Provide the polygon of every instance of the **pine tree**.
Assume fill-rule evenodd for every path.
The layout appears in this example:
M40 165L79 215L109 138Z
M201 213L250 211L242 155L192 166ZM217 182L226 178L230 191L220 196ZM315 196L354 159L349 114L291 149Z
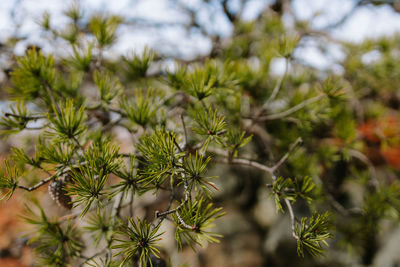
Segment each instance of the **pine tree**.
M22 148L13 148L0 176L0 187L3 199L10 199L17 190L34 191L47 186L55 205L65 207L69 214L55 219L35 200L29 201L24 219L36 229L29 237L40 260L39 266L74 266L88 264L92 266L153 266L160 255L160 243L164 234L162 224L174 224L177 250L189 246L195 250L206 243L218 243L223 236L214 229L215 222L223 219L226 213L214 196L224 186L212 172L222 164L257 172L258 186L274 199L277 213L284 213L291 225L289 231L297 248L298 260L308 254L318 258L326 253L329 244L339 247L334 240L335 236L355 249L367 265L370 242L376 242L379 224L383 218L400 219L400 185L396 177L400 164L390 158L390 147L399 147L398 134L400 130L397 118L382 124L371 121L398 108L400 102L392 83L399 78L400 64L391 57L399 52L398 37L367 41L360 45L339 43L349 56L341 63L345 68L343 76L313 69L296 61L294 51L311 32L309 26L299 22L293 29L287 29L280 15L268 9L255 21L244 21L226 6L228 1L221 1L224 12L235 28L228 43L219 43L210 55L197 58L190 62L176 58L176 67L149 74L150 67L162 65L164 57L152 49L115 59L104 58L104 53L118 40L117 29L125 19L112 15L93 15L85 25L79 7L75 5L64 13L71 20L63 31L52 29L50 16L46 13L41 22L43 29L69 46L71 53L67 58L59 58L33 47L17 58L11 73L10 99L14 100L1 119L1 133L5 138L24 131L39 133L34 139L34 152L27 152ZM362 191L362 203L356 207L343 186L350 182L357 182ZM135 212L136 201L150 197L157 208L154 214ZM277 57L285 62L285 72L278 77L270 72L270 62ZM126 154L116 134L119 130L130 134L133 144ZM375 48L383 55L375 64L366 65L361 57ZM374 148L383 160L384 171L377 173L378 164L370 152ZM88 247L96 247L96 253L87 256ZM89 234L90 240L82 239L82 233Z

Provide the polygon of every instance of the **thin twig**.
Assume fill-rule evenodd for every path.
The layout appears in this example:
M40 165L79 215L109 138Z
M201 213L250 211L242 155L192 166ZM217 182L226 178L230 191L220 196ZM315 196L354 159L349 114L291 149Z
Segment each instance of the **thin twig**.
M308 99L289 109L285 111L279 113L263 116L259 117L258 120L259 121L263 121L280 119L285 117L309 105L318 101L324 97L326 96L323 94L321 94L314 97Z
M133 217L133 207L134 197L134 193L132 190L131 195L130 201L129 205L130 217Z
M219 162L231 164L235 164L248 166L256 168L263 171L268 172L272 177L274 181L275 179L274 172L284 163L293 151L296 146L302 142L302 137L298 137L295 142L291 144L288 151L274 166L270 167L267 166L252 160L240 158L237 158L229 159L229 155L226 151L216 148L210 148L209 151L225 157L224 159L214 159L214 162Z
M81 267L85 265L86 263L87 262L102 254L106 252L106 249L104 249L100 251L89 257L82 256L80 257L85 259L85 261L80 264L79 267Z
M103 55L103 50L101 46L99 44L98 48L98 52L95 64L95 68L99 70L101 69L102 65L101 66Z
M182 124L184 131L184 140L185 144L184 148L185 150L185 147L188 141L187 129L186 128L184 118L182 113L180 116L182 123Z
M168 205L166 211L169 211L175 198L174 183L173 177L171 174L170 179L170 197ZM158 227L166 217L167 214L158 213L160 212L158 211L157 210L155 214L156 218L161 217L157 224L154 227L154 229Z
M298 144L302 142L301 137L298 137L294 143L290 145L288 152L272 167L268 167L264 165L257 162L245 159L238 158L230 159L225 151L217 149L213 149L215 153L225 156L222 160L218 159L213 160L216 162L222 162L231 164L235 164L244 165L252 167L268 172L271 176L273 181L276 181L276 177L274 173L288 158ZM298 237L295 231L295 224L296 218L294 214L292 206L289 200L285 197L285 202L288 208L291 217L292 233L293 236L297 241ZM266 184L267 187L272 188L272 185ZM183 220L180 222L186 227L188 226L184 224ZM177 216L179 214L176 212Z
M116 113L122 116L123 117L127 117L127 114L122 111L123 110L116 109L109 107L108 106L108 110L112 112Z
M302 138L300 137L298 137L295 142L290 145L289 149L285 155L271 168L273 173L274 172L287 160L287 159L291 153L292 153L296 146L302 142Z
M230 160L227 158L223 158L225 159L213 159L213 161L217 163L221 163L234 164L247 166L256 168L258 169L269 173L272 174L272 168L266 166L262 164L255 161L249 160L248 159L236 158Z
M348 209L347 209L342 205L329 193L327 193L327 195L329 202L332 206L335 209L340 213L345 216L354 215L361 215L363 214L363 210L360 208L356 207Z
M368 158L367 156L366 156L362 153L356 150L352 149L350 149L349 152L352 156L358 159L362 162L367 165L370 171L372 180L371 181L374 187L378 187L379 185L379 181L377 175L376 170L372 163Z
M38 78L45 88L48 94L53 105L56 109L57 112L60 116L61 112L60 108L57 103L54 97L52 88L51 87L48 82L44 79L43 78L42 76L38 75Z
M183 151L179 144L177 143L176 138L173 137L172 140L173 138L173 142L177 148L178 148L179 152L183 152Z
M34 130L32 131L37 130L41 130L45 128L46 127L42 126L40 127L25 127L24 130Z
M161 217L157 223L154 227L154 229L158 227L166 217L169 213L165 213L169 211L172 205L174 198L174 190L171 188L170 200L169 201L167 208L165 212L159 213L159 211L156 211L155 215L157 219L158 218Z
M119 217L121 208L122 208L123 196L124 198L125 191L122 191L117 195L115 200L114 203L113 208L112 217L115 220Z
M47 118L47 116L23 116L19 115L6 112L5 114L4 112L4 116L7 117L12 117L19 118L25 120L34 120L34 121L42 119Z
M293 188L287 188L282 191L285 193L294 193L297 191ZM270 189L274 188L273 187L273 184L265 184L266 187Z
M285 69L283 74L278 80L270 96L267 100L262 106L260 110L257 112L255 116L252 120L250 125L246 128L246 131L251 131L254 126L259 120L259 119L262 115L267 109L270 102L274 100L281 88L284 80L287 75L288 70L289 66L289 59L285 58Z
M58 176L58 174L54 174L54 175L48 177L42 180L35 185L30 187L26 187L24 186L18 185L18 188L23 189L30 192L35 190L42 186L54 178Z
M171 195L169 204L166 210L166 211L159 213L161 212L156 211L156 216L157 218L161 217L159 221L156 225L155 228L157 228L161 222L165 219L167 215L174 213L177 213L180 208L188 201L190 192L189 193L187 181L185 179L184 184L185 198L183 202L178 205L175 209L170 210L172 203L174 199L174 192L172 186L171 187Z
M184 227L189 229L193 229L193 227L187 224L181 217L178 211L175 212L175 213L177 217L180 222Z
M223 0L222 3L223 11L228 19L229 19L230 22L233 23L235 22L237 18L235 14L232 13L229 9L228 4L228 0Z
M74 219L78 217L81 213L81 211L76 211L58 218L57 222L61 222ZM128 203L124 203L126 204L121 205L121 209L126 207L130 204ZM95 207L90 208L88 212L89 212L93 211L97 209L97 207L93 206ZM104 205L102 206L107 206L111 204L113 202L107 202L102 204Z
M265 103L264 103L260 112L260 116L263 112L268 106L270 102L274 100L281 88L284 80L287 74L289 66L289 59L285 58L285 67L283 75L280 77L277 83L274 88L272 93Z
M74 141L79 148L83 151L86 150L84 148L79 142L75 136L72 136L73 141Z
M295 224L296 218L293 211L293 208L290 202L286 197L284 200L289 211L290 216L291 220L292 235L297 241L299 238L296 233L295 228Z

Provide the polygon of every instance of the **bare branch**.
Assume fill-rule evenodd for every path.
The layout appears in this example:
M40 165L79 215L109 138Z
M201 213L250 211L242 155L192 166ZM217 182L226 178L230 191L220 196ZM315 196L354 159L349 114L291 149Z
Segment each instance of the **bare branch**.
M55 107L58 114L61 114L61 111L59 106L54 97L53 92L53 91L50 85L42 76L38 75L37 76L37 77L43 85L45 88L48 94L53 105Z
M242 165L256 168L257 169L267 172L271 174L273 173L272 168L266 166L262 164L251 160L239 158L235 158L230 160L227 158L223 158L225 159L214 159L214 163L215 162L219 163L217 162L232 164Z
M284 80L287 75L287 74L289 67L289 59L287 58L285 58L285 67L283 75L279 78L277 83L274 88L272 93L265 103L263 104L262 109L260 112L260 114L262 114L268 106L271 101L273 101L280 90L282 86Z
M34 121L42 119L47 118L47 116L23 116L7 112L3 114L5 115L4 116L8 117L12 117L19 118L25 120L34 120Z
M289 211L290 216L291 220L292 235L297 241L299 238L296 234L295 228L295 224L296 218L294 214L292 206L290 202L286 197L284 200Z
M176 211L176 215L181 224L186 228L191 229L193 229L193 227L187 224L181 217L178 211Z
M293 151L297 145L301 143L302 142L302 138L300 137L298 137L294 143L290 145L288 152L272 167L271 166L272 172L275 172L287 159Z
M55 174L51 176L42 180L38 183L35 185L31 187L27 187L19 185L18 184L18 188L23 189L30 192L35 190L42 186L57 176L57 174Z
M378 187L379 185L379 181L377 175L376 170L372 163L368 158L367 156L366 156L362 153L356 150L352 149L349 150L350 155L358 159L362 162L367 165L370 171L372 180L371 181L374 187Z
M222 1L222 5L223 11L224 13L231 23L234 23L235 22L237 18L236 17L233 13L229 11L228 4L228 0L224 0Z
M184 130L184 140L185 144L184 147L185 149L188 139L187 131L183 115L181 113L180 117L182 122L182 126Z
M174 213L178 214L178 210L188 201L190 192L189 193L187 181L185 179L184 183L185 197L184 202L180 203L175 209L170 210L173 201L175 197L173 187L173 185L171 185L171 194L170 201L166 210L166 211L159 213L161 212L156 211L156 218L157 218L161 217L159 221L156 225L155 228L157 228L160 223L165 219L167 215Z
M258 121L263 121L280 119L285 117L309 105L318 101L324 97L326 96L323 94L321 94L314 97L310 98L291 108L285 111L279 113L263 116L258 119Z
M246 128L246 131L251 131L254 126L259 120L259 119L262 115L267 109L270 102L274 100L279 91L282 86L284 80L287 74L289 66L289 59L286 58L285 65L285 69L283 74L278 80L270 96L260 109L252 120L250 125Z

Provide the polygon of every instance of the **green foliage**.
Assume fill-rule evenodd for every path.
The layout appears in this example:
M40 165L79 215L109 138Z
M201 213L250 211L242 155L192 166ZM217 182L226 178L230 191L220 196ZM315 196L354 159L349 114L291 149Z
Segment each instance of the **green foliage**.
M77 22L83 17L83 12L78 4L74 3L63 13L74 22L76 23Z
M118 25L122 22L122 18L117 16L111 16L107 17L96 15L91 18L89 25L91 31L94 35L96 39L98 44L101 48L106 47L111 45L115 42L117 37L116 32Z
M47 87L54 85L56 77L54 66L54 58L51 56L44 56L42 52L36 48L33 48L26 51L25 56L17 58L17 67L11 74L11 79L15 87L12 91L17 96L27 100L34 99L38 97L44 98L50 106L51 100L49 93L48 95Z
M363 212L367 215L364 219L365 230L370 232L377 227L376 222L380 219L385 217L389 218L393 217L398 220L400 217L400 192L399 190L400 186L398 182L394 182L391 186L382 188L378 191L372 194L367 195L364 203Z
M123 223L117 233L118 234L123 237L127 237L130 239L114 238L118 243L111 248L116 249L123 249L114 255L115 256L123 254L125 258L119 266L122 266L131 260L138 260L140 266L146 267L147 265L153 266L153 265L150 259L151 254L158 257L159 251L157 248L157 243L161 238L162 233L157 233L159 229L159 226L152 229L151 225L137 218L137 224L133 218L129 218L127 224Z
M188 71L186 67L178 64L177 62L175 65L175 70L173 71L167 70L167 82L170 87L176 90L184 90L184 81L186 77L187 71Z
M126 113L128 118L133 122L143 127L154 122L154 118L156 114L157 110L157 105L155 104L156 98L154 97L155 91L149 89L144 96L143 90L136 91L134 101L129 101L125 98L121 103L121 107Z
M140 183L139 184L140 177L138 177L135 166L136 160L135 156L130 155L129 158L129 166L115 171L115 174L122 180L117 184L112 186L113 189L115 189L114 193L110 196L114 196L119 193L122 192L128 193L129 192L135 193L137 191L140 193L142 190Z
M92 235L94 241L96 246L98 246L100 242L104 239L105 240L109 240L110 239L112 235L112 231L115 226L115 224L113 220L103 212L103 213L98 210L97 209L96 213L88 217L87 224L88 225L83 228Z
M35 157L32 157L32 158L27 155L23 149L18 148L14 147L15 148L12 148L13 155L12 158L16 161L23 164L27 164L32 166L40 168L41 159L39 153L36 153Z
M346 97L346 95L343 84L343 81L336 77L331 76L326 79L325 80L319 89L323 92L331 99L336 100L340 100Z
M51 17L50 13L46 12L44 12L42 16L42 18L38 23L41 27L47 31L50 30L51 26L50 28L50 21Z
M313 256L318 256L323 255L324 251L322 245L328 246L327 239L332 237L332 235L329 231L330 226L328 213L320 214L314 213L307 221L307 218L302 218L300 223L296 224L296 234L298 238L297 243L297 251L299 255L304 257L304 248Z
M211 159L210 157L205 158L196 152L196 156L189 155L184 161L183 168L185 172L185 178L183 182L188 182L190 192L193 186L197 190L201 190L205 194L209 195L212 191L212 189L217 189L214 183L210 182L209 179L218 178L216 177L205 177L202 175L206 170L207 166Z
M270 223L266 229L254 212L259 205L259 190L264 184L274 197L277 213L292 223L292 235L297 242L297 254L303 257L307 251L314 256L343 252L337 241L327 250L328 239L333 237L328 213L317 214L314 210L329 210L337 220L339 240L356 251L354 259L366 265L371 250L369 243L378 248L381 243L381 226L385 224L385 233L393 229L386 220L398 221L400 210L400 189L396 178L399 174L400 122L398 117L399 97L396 85L400 83L399 37L388 37L357 44L334 42L347 55L334 64L342 67L343 74L331 75L337 71L311 68L297 57L298 51L309 44L305 38L318 38L311 22L295 20L289 28L283 20L286 10L273 5L274 12L266 8L257 19L244 22L238 13L226 14L232 23L232 37L210 36L212 48L209 54L187 59L173 56L164 45L157 51L146 48L140 53L111 57L110 49L117 40L119 24L124 23L124 27L140 26L143 21L124 21L120 16L106 15L85 16L78 5L73 5L64 13L69 22L60 29L53 28L50 14L45 14L40 22L48 39L66 46L67 54L61 57L48 54L35 47L30 47L10 65L11 84L10 107L0 120L1 134L11 139L18 146L11 149L11 165L6 160L0 176L1 199L8 199L12 196L26 198L24 194L14 194L15 190L35 191L50 182L49 189L71 200L72 209L67 217L50 220L38 203L39 215L31 211L26 221L36 227L30 237L43 266L126 266L130 265L153 266L158 256L166 258L159 250L161 235L158 230L174 221L176 243L179 249L207 242L218 242L222 236L213 230L214 221L224 214L220 208L214 208L213 200L241 214L263 238L275 233L276 227ZM273 60L282 57L288 67L284 74L274 74ZM188 27L207 35L197 19L196 11L192 10L188 17L194 19ZM276 250L267 253L266 257L280 257L280 243ZM324 55L329 53L329 44L316 46ZM367 64L365 58L371 53L378 53L377 58ZM313 214L308 218L296 219L299 214ZM219 4L212 1L202 1L198 5ZM220 164L234 165L232 169L220 168ZM214 174L224 178L218 183ZM3 51L13 51L14 47L8 47ZM175 67L167 68L174 61Z
M140 78L144 78L151 64L157 56L156 52L152 50L147 47L146 46L141 55L135 53L129 56L123 56L122 59L126 66L127 72L127 76L131 79Z
M96 70L93 75L93 78L94 82L98 88L101 101L102 101L106 104L109 105L113 99L119 96L119 95L123 90L122 86L121 85L118 80L114 77L113 77L111 73L100 73L100 72Z
M35 251L41 256L40 263L46 266L68 266L66 263L72 259L80 256L80 254L83 249L83 244L81 240L81 234L77 227L73 225L69 220L63 225L55 220L49 220L45 213L38 203L34 204L39 210L39 216L30 208L26 206L29 215L24 219L29 223L35 226L35 230L29 242L35 245Z
M0 196L0 200L6 199L10 199L14 192L17 187L18 183L19 172L16 166L11 167L8 162L9 161L5 161L5 167L0 175L0 190L2 191L6 190L6 192L1 192L3 193L1 197Z
M216 109L214 112L210 106L207 110L203 110L199 111L200 110L193 111L193 118L196 123L196 125L192 127L193 132L199 135L205 136L207 137L203 145L206 149L210 142L214 139L218 140L222 134L226 133L226 123L223 116L218 114Z
M66 64L70 65L73 69L80 71L87 72L89 71L93 60L93 52L92 54L93 45L89 43L86 48L82 46L72 45L72 48L73 52L71 56L71 57L66 59Z
M174 132L168 132L162 129L157 129L152 135L144 134L138 143L137 148L143 155L143 168L139 170L140 181L144 183L144 186L157 187L163 183L168 177L177 175L182 167L182 164L180 160L184 155L184 153L180 151L177 145L179 142Z
M27 110L25 105L23 101L18 101L15 106L9 106L11 112L5 113L5 115L1 118L0 123L1 127L2 125L1 133L5 135L13 134L18 132L26 128L29 121L36 119L34 117L30 117L30 113Z
M299 41L299 36L295 35L293 36L284 36L279 39L278 50L278 54L283 57L286 58L290 58Z
M226 132L225 137L223 140L219 140L219 139L216 141L220 141L223 148L229 150L233 157L239 156L238 155L238 153L239 149L245 146L249 143L251 142L253 136L251 135L250 135L246 137L245 138L246 132L239 129L233 128L235 129L230 129Z
M291 188L293 188L293 181L289 178L286 179L282 177L278 177L274 182L272 186L272 191L274 195L275 202L277 211L282 211L283 213L283 208L281 202L280 196L283 195L285 199L286 198L290 200L295 200L295 195Z
M314 183L312 178L307 176L302 179L295 179L294 182L294 190L297 197L300 197L304 199L308 202L310 203L312 200L312 196L313 198L312 192L315 188L316 186Z
M121 158L118 154L119 148L117 145L112 145L107 141L99 139L95 142L85 150L84 159L92 165L98 173L98 175L107 175L120 169L121 162Z
M84 206L81 214L82 218L89 210L94 203L100 207L102 207L101 197L106 193L102 191L108 178L108 174L102 169L97 169L95 160L91 160L85 164L80 165L78 169L72 169L70 174L72 178L72 182L70 186L66 188L68 194L74 196L72 203L73 203L74 207L82 205Z
M72 139L76 140L81 134L85 132L85 127L83 123L85 119L84 107L80 107L77 111L72 100L68 100L64 103L59 103L60 110L60 114L55 106L53 106L53 111L56 116L48 114L48 119L51 124L49 127L52 131L47 134L56 136L59 141L62 142Z
M216 81L215 77L211 75L210 69L202 70L204 69L196 69L185 77L184 84L184 88L187 93L195 97L200 101L209 96L212 95Z
M47 142L41 139L39 139L39 146L38 150L40 157L40 161L43 162L53 164L59 164L62 166L67 166L71 161L74 155L75 151L74 146L70 144L65 144L57 142Z
M281 199L287 199L293 202L295 202L298 197L305 199L309 204L312 200L312 192L315 187L315 185L311 177L305 177L302 179L294 179L288 178L278 177L272 185L272 193L273 193L276 205L276 210L283 212L283 208L281 203Z
M205 241L214 243L219 242L218 239L222 235L211 232L210 229L214 226L213 221L217 218L223 216L222 208L213 208L213 204L206 201L203 197L193 200L189 200L181 206L181 209L172 215L177 226L175 237L178 243L179 248L182 249L183 245L183 241L187 242L194 250L193 243L201 245Z

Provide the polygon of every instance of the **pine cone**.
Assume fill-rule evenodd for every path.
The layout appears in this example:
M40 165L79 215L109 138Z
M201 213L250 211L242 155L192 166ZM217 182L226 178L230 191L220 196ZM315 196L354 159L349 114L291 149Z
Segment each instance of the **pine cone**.
M72 208L71 198L68 194L67 196L67 191L65 190L66 184L70 179L68 175L67 175L55 180L54 180L50 183L48 187L48 191L52 199L60 206L70 209Z

